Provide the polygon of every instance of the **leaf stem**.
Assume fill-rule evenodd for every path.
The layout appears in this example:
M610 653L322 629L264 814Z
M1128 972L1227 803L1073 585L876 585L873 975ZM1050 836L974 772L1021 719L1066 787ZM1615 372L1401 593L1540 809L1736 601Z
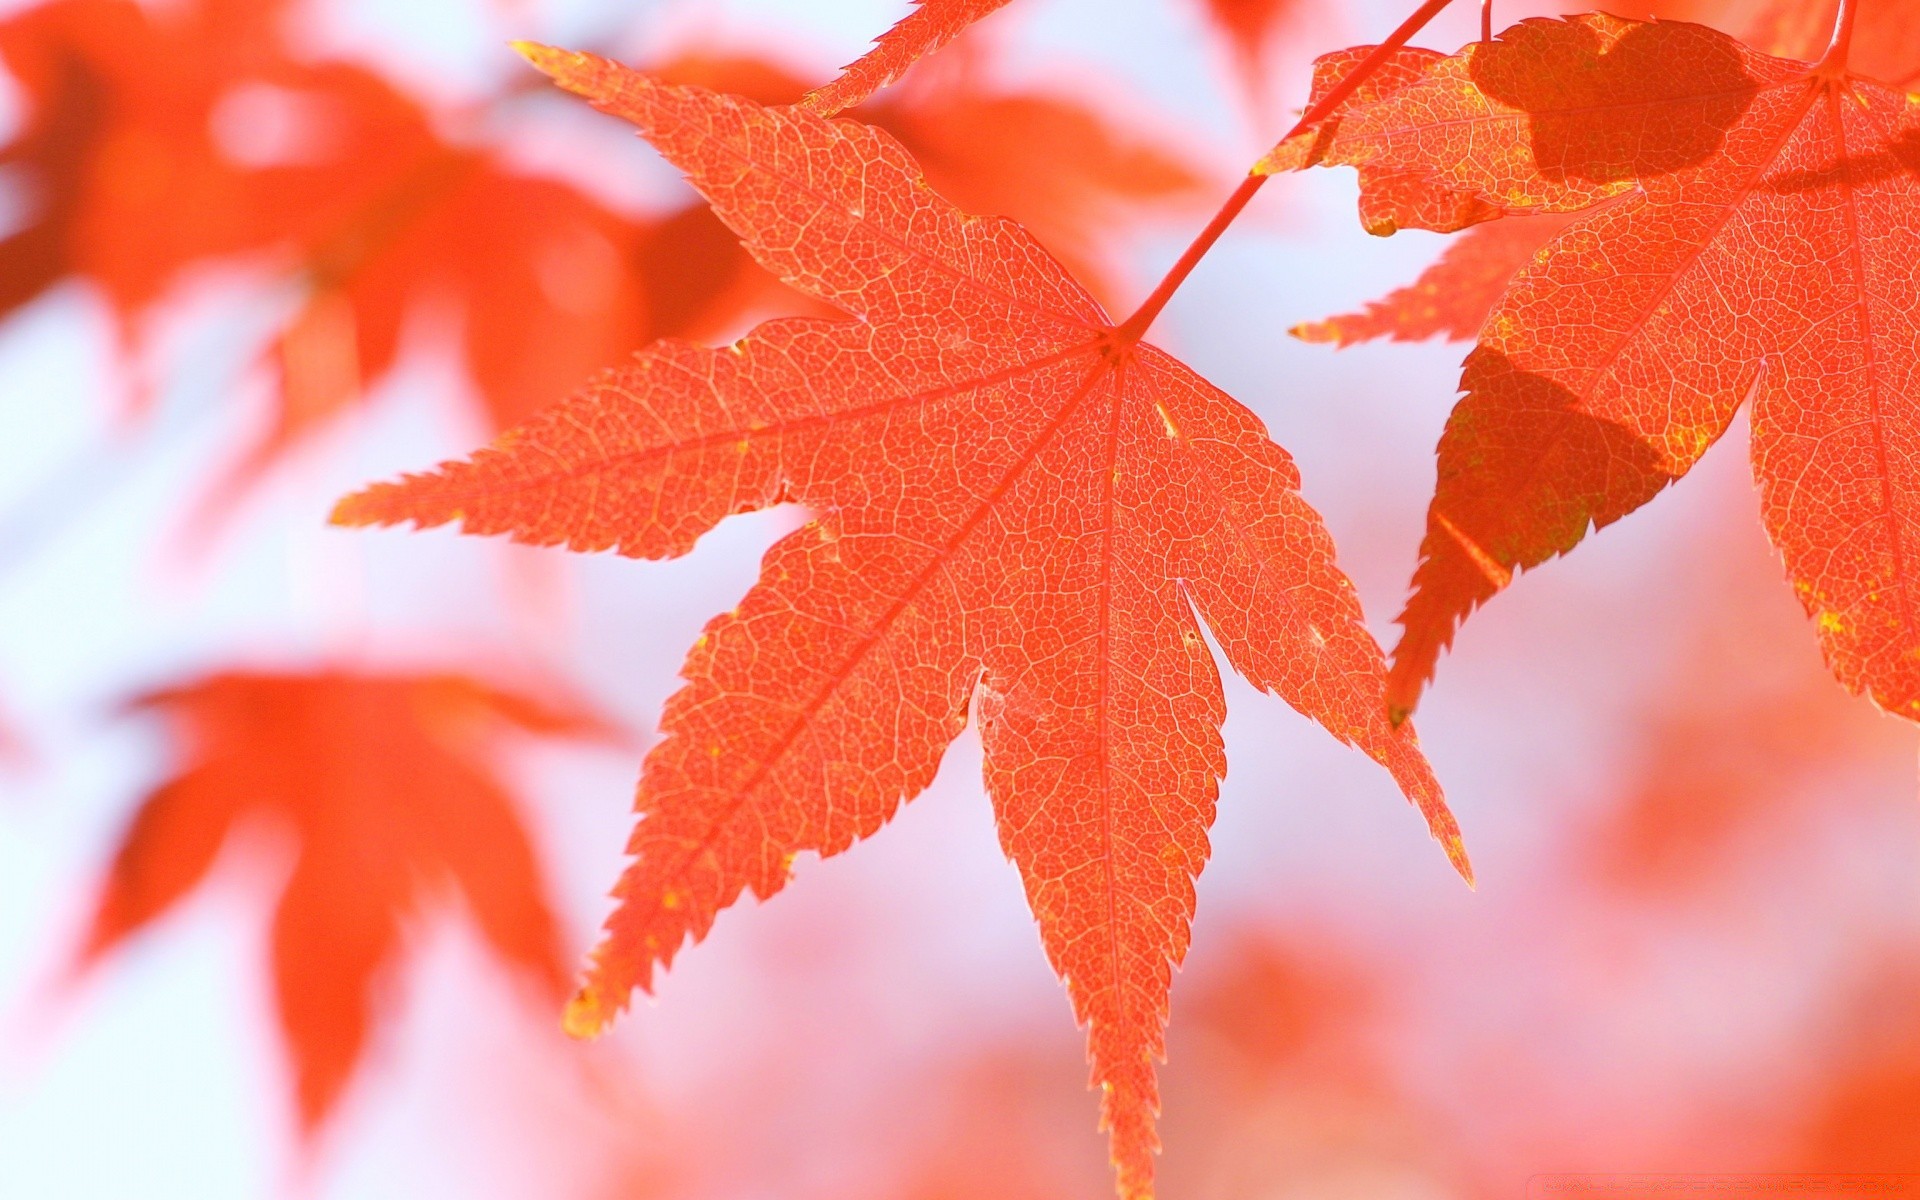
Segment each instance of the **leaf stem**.
M1482 0L1481 7L1481 42L1489 42L1493 41L1493 0Z
M1115 330L1114 341L1122 346L1139 342L1173 295L1270 176L1249 173L1139 308ZM1285 142L1323 120L1358 89L1359 85L1453 0L1424 0L1423 4L1318 101L1312 105L1279 141ZM1842 0L1850 8L1852 0Z
M1857 0L1840 0L1830 45L1816 66L1816 70L1822 75L1838 75L1846 69L1858 9Z

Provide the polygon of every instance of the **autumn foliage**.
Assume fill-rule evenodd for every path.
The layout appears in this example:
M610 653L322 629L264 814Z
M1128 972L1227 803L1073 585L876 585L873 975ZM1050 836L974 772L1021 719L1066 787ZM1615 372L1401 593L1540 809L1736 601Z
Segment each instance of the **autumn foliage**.
M916 820L969 727L999 853L1012 863L1045 960L1083 1031L1104 1157L1036 1133L1079 1111L1057 1043L968 1014L965 971L913 1002L958 1046L896 1045L896 1072L839 1075L847 1047L888 1062L888 1023L820 1002L819 1037L706 1016L751 1064L663 1089L728 1112L727 1138L663 1103L620 1046L527 1041L527 1059L468 1062L539 1157L597 1164L551 1194L705 1196L1508 1195L1531 1174L1593 1170L1792 1172L1920 1170L1912 931L1893 920L1825 937L1772 902L1907 844L1912 765L1888 766L1920 718L1920 8L1904 0L1696 0L1561 14L1413 1L1370 45L1306 44L1363 18L1302 0L1171 0L1265 150L1236 186L1215 146L1098 90L1026 83L998 57L1035 0L917 0L837 74L749 43L669 37L515 46L476 87L318 47L316 12L267 0L60 0L0 18L0 54L20 96L5 177L21 212L0 241L0 318L85 295L115 365L104 444L165 429L178 382L166 367L197 287L251 288L255 340L226 348L249 410L141 538L215 555L248 515L303 497L285 584L315 625L271 653L230 615L210 618L222 653L121 672L127 722L165 735L154 767L57 958L55 1001L67 1005L230 866L265 903L270 1004L287 1053L296 1143L311 1150L402 1022L397 981L434 913L459 912L544 1028L587 1039L669 1017L665 975L798 1012L836 960L833 936L723 913L788 890L802 864L848 854L835 925L879 924L936 865L920 859L870 895L853 862ZM1384 652L1361 610L1396 518L1356 518L1267 429L1326 403L1333 372L1429 368L1465 342L1455 401L1429 420L1412 397L1342 395L1340 407L1438 434L1396 645ZM1199 330L1239 319L1235 303L1194 319L1252 239L1311 225L1310 188L1347 187L1360 231L1442 236L1413 281L1342 306L1308 279L1241 362L1213 362ZM570 909L543 840L581 817L542 809L525 756L623 753L616 710L652 725L608 909ZM1471 885L1467 844L1484 825L1488 898L1447 882L1440 858L1409 856L1345 895L1321 871L1347 820L1390 856L1401 827L1319 785L1361 757ZM1813 954L1825 988L1766 1008L1715 1046L1672 990L1708 986L1707 930L1781 972ZM1529 581L1462 648L1461 710L1441 708L1427 743L1409 720L1468 616L1664 492L1661 533L1616 578L1583 562ZM1354 755L1278 738L1245 784L1228 713L1238 683L1283 700ZM709 596L696 564L740 531L778 529L739 598ZM1195 930L1210 858L1263 893L1219 935ZM687 561L616 564L640 620L575 636L611 585L565 555ZM654 653L684 588L707 605L672 694ZM737 925L780 930L780 953L710 947L715 976L679 966L681 951ZM1408 476L1387 438L1345 449L1388 510ZM1273 819L1272 779L1306 846L1228 847L1215 832ZM1485 800L1487 763L1542 754L1565 774ZM1748 445L1765 543L1711 448ZM613 1123L540 1123L526 1077ZM1198 232L1141 277L1146 220ZM56 531L85 506L59 491L20 510ZM460 378L419 406L419 346ZM474 6L500 29L539 33L533 5ZM482 549L372 526L453 529L520 545ZM1662 968L1653 939L1695 937L1700 960ZM993 884L947 895L942 918L965 924ZM1668 1112L1624 1100L1690 1071ZM1740 1063L1791 1080L1746 1104ZM1473 780L1465 838L1440 781ZM832 1113L894 1133L835 1143ZM890 1125L902 1091L944 1117ZM1665 1014L1658 1038L1635 1041L1626 1013ZM1583 1024L1502 1029L1510 1009ZM1566 1089L1590 1078L1593 1111L1573 1119ZM351 471L313 465L357 439Z

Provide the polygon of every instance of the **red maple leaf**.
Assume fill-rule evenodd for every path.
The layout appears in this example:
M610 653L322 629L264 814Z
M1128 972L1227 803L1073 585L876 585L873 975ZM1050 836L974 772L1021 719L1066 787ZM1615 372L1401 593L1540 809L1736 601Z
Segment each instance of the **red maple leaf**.
M457 890L483 936L501 958L559 996L567 984L561 948L540 871L510 797L492 776L491 747L508 728L545 736L610 737L609 727L582 711L533 699L457 676L390 676L324 670L309 674L223 673L139 699L135 706L166 718L181 748L182 768L145 798L115 853L76 966L89 968L174 906L203 880L235 830L258 823L291 835L297 850L292 870L276 903L272 929L272 973L279 1020L293 1060L297 1110L303 1131L310 1135L331 1111L360 1058L375 1014L374 986L397 954L401 922L449 889Z
M934 188L967 210L1000 214L1018 220L1100 297L1111 291L1103 243L1120 219L1149 204L1180 204L1198 195L1202 179L1182 156L1134 131L1118 127L1078 101L1044 93L992 89L964 60L946 74L921 75L861 105L855 116L893 135L912 154ZM663 320L656 302L650 335L701 339L728 331L714 317L730 321L759 306L788 310L779 315L822 314L832 311L785 287L757 264L706 205L695 202L658 224L650 237L647 277L673 281L685 292L705 277L751 281L752 299L714 308L698 320ZM677 58L647 69L657 79L742 96L765 105L790 105L805 95L806 86L771 63L736 56L696 54Z
M1220 775L1223 698L1198 615L1237 669L1388 766L1464 873L1457 830L1417 745L1385 722L1382 661L1318 516L1299 496L1296 468L1245 409L1127 327L1115 327L1088 293L1014 223L965 215L935 193L897 142L866 126L657 81L593 56L529 47L534 63L639 130L684 172L765 267L845 317L773 321L718 351L666 340L476 456L347 497L334 514L341 524L458 523L468 532L645 557L673 557L730 514L794 501L820 515L769 551L758 585L696 643L641 779L632 864L568 1026L595 1032L743 891L772 896L803 851L828 856L871 834L930 781L946 747L976 712L1003 846L1021 872L1046 950L1083 1024L1124 1193L1150 1191L1156 1085L1172 966L1183 958Z
M1549 213L1525 224L1506 222L1478 227L1463 233L1417 281L1369 304L1364 311L1303 324L1291 331L1304 340L1345 345L1381 337L1409 342L1443 334L1450 340L1472 340L1518 270L1573 218ZM1738 2L1667 2L1613 10L1620 15L1687 19L1711 23L1736 18L1747 42L1783 57L1813 59L1827 46L1831 14L1824 8L1794 0L1769 0L1756 6ZM1920 73L1920 7L1911 0L1886 0L1863 9L1850 62L1855 73L1902 86ZM1324 69L1316 73L1321 89L1330 85L1333 72ZM1329 66L1346 63L1345 55L1325 59ZM1424 53L1413 52L1403 62Z
M1398 713L1409 710L1458 622L1512 579L1643 504L1690 467L1753 396L1754 456L1766 523L1841 682L1905 716L1920 712L1920 579L1913 574L1920 432L1911 416L1920 380L1920 286L1910 231L1920 220L1920 123L1903 93L1844 72L1846 41L1820 66L1771 58L1701 25L1592 17L1529 21L1451 57L1406 51L1394 86L1357 99L1316 135L1276 149L1269 167L1341 162L1359 165L1372 207L1386 225L1450 228L1510 212L1579 213L1516 275L1464 365L1461 401L1440 444L1439 482L1393 668L1391 698Z

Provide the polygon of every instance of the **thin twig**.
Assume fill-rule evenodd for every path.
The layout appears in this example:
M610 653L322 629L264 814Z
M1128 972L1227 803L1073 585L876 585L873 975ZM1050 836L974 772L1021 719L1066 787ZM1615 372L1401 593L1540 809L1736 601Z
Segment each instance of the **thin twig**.
M1192 271L1242 211L1269 176L1257 172L1245 178L1139 308L1115 332L1114 341L1122 346L1137 343ZM1279 141L1284 142L1319 123L1337 109L1374 72L1453 0L1427 0L1321 99L1309 107L1296 124Z

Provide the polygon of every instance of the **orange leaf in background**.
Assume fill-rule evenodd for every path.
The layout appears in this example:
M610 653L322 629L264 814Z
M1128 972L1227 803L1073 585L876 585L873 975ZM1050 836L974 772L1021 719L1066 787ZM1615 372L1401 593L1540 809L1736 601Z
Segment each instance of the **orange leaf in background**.
M1805 1087L1810 1112L1788 1165L1791 1169L1857 1172L1920 1172L1920 1140L1913 1135L1920 1112L1920 1007L1920 967L1909 944L1888 948L1852 982L1850 995L1814 1044L1823 1052L1825 1070Z
M285 255L309 295L278 345L283 389L275 425L209 499L219 504L318 425L338 414L393 368L408 319L433 300L452 303L462 322L459 347L490 429L521 420L644 336L647 325L645 282L631 266L646 223L618 214L568 184L515 172L488 148L444 141L434 117L380 79L355 66L324 66L303 70L299 83L279 89L275 102L310 113L311 144L297 147L295 162L268 165L247 175L255 242Z
M1362 311L1295 326L1290 332L1305 341L1331 343L1342 348L1381 337L1397 341L1419 341L1439 335L1450 341L1474 338L1518 271L1571 220L1566 216L1546 214L1524 219L1513 219L1475 226L1461 234L1415 282L1371 303Z
M126 330L192 265L242 254L275 254L312 292L281 341L284 386L274 428L207 498L209 509L222 507L244 483L392 366L403 321L420 301L439 296L457 301L465 318L463 352L496 424L511 423L636 340L644 313L624 256L639 227L564 184L506 172L485 150L447 144L418 105L361 67L294 62L272 31L274 5L247 0L180 5L155 14L123 0L58 0L0 22L0 55L27 95L28 119L4 158L26 172L37 203L29 224L1 245L0 316L71 274L99 286Z
M1434 196L1462 197L1491 211L1581 213L1518 273L1464 365L1461 401L1440 444L1439 482L1389 689L1396 714L1408 712L1458 623L1511 579L1644 503L1691 466L1753 395L1754 456L1766 523L1842 684L1905 716L1920 715L1920 579L1912 575L1920 501L1920 431L1911 414L1920 379L1919 184L1920 119L1904 94L1856 77L1765 56L1703 26L1590 17L1529 21L1449 58L1426 58L1416 79L1345 110L1310 151L1283 145L1270 166L1344 161L1392 184L1376 199L1402 228L1434 214Z
M0 56L27 99L21 127L0 161L21 174L34 208L23 225L0 242L0 317L11 314L70 273L83 275L99 286L123 324L153 302L188 262L243 249L234 171L215 145L211 117L221 93L261 61L269 4L225 4L171 9L157 14L125 0L56 0L0 20ZM164 201L169 217L157 222L152 215Z
M1678 634L1679 652L1636 712L1627 770L1595 836L1585 840L1601 873L1612 883L1652 890L1694 887L1714 876L1716 865L1739 853L1744 833L1765 822L1801 810L1872 798L1848 769L1870 762L1900 762L1911 754L1910 739L1899 726L1853 703L1831 686L1810 648L1794 636L1800 623L1792 602L1769 586L1780 569L1748 512L1728 513L1702 551L1703 566L1689 566L1679 600L1661 607Z
M1250 88L1258 84L1262 76L1261 67L1262 54L1275 32L1300 6L1299 0L1203 0L1203 7L1213 22L1228 38L1242 76Z
M181 748L182 769L144 800L119 846L79 956L78 968L89 968L199 885L235 829L258 821L290 834L297 849L292 871L276 904L272 930L272 968L279 1019L293 1059L297 1108L303 1131L310 1135L331 1111L360 1059L375 1012L376 985L397 954L401 923L445 891L456 889L485 939L502 959L559 996L568 978L542 875L510 797L493 776L493 745L510 729L553 737L608 737L609 728L593 717L455 676L384 676L328 671L311 674L224 673L140 699L136 706L166 718Z
M1385 764L1465 873L1458 832L1415 741L1388 728L1382 704L1384 665L1318 516L1299 496L1297 470L1246 410L1163 352L1121 337L1092 298L1016 224L966 215L933 192L898 142L866 126L657 81L593 56L530 47L528 55L563 84L631 122L688 177L769 271L854 319L773 321L719 351L664 341L472 458L347 497L334 514L341 524L459 523L466 532L657 558L679 555L725 516L792 501L821 515L768 552L759 584L696 643L641 779L634 857L568 1026L593 1033L747 888L763 899L783 888L798 853L835 854L872 832L931 780L945 749L976 709L1003 847L1021 871L1046 950L1083 1024L1123 1193L1150 1192L1157 1085L1171 968L1183 958L1220 775L1223 695L1196 609L1238 670Z

